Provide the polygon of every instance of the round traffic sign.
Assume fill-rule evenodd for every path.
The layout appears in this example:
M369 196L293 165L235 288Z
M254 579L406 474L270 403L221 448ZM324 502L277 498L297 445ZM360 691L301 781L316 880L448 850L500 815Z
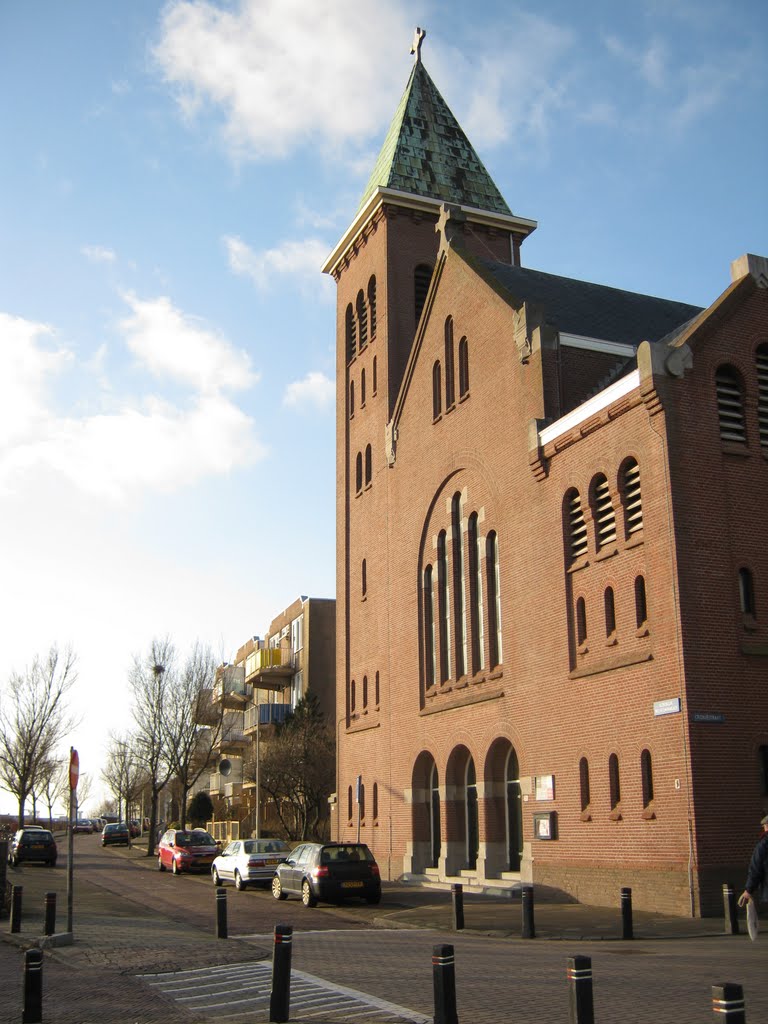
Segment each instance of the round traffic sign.
M79 777L79 756L77 750L71 748L70 764L69 769L69 781L71 790L76 790Z

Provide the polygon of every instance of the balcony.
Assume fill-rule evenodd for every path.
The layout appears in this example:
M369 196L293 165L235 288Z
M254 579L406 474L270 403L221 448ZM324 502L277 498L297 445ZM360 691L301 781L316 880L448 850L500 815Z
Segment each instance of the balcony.
M250 654L246 660L245 673L245 682L261 689L265 689L278 691L291 684L294 672L290 650L283 648L260 648Z
M283 724L292 709L289 704L262 704L246 708L244 723L245 733L251 733L258 727Z
M250 742L249 738L242 729L227 729L223 733L216 747L222 755L229 754L241 754L244 749L248 746Z
M233 761L230 773L226 775L220 772L215 772L210 774L209 778L208 793L215 795L221 795L232 796L242 786L243 776L242 761ZM235 791L230 787L236 787Z

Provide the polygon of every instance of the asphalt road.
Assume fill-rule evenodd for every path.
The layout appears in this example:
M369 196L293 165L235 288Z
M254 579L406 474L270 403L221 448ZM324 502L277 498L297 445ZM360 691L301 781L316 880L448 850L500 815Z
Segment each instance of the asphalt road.
M475 1024L498 1024L499 1020L525 1024L568 1024L567 957L578 953L593 957L595 1018L601 1024L693 1024L713 1019L710 986L732 980L743 985L749 1022L768 1021L768 935L753 944L743 935L618 942L526 941L422 929L376 928L373 923L394 914L389 925L397 924L398 892L386 892L380 908L363 904L305 909L297 899L277 903L265 889L239 892L228 886L229 941L214 939L215 889L208 877L163 874L139 851L101 850L97 835L76 840L75 945L46 951L46 1024L182 1022L223 1021L235 1024L268 1020L272 934L276 922L294 926L291 1019L321 1024L431 1020L434 1012L431 955L434 944L449 943L455 947L458 1020ZM39 895L48 888L59 890L60 914L65 906L63 864L53 870L28 865L13 875L30 899L23 930L39 936L42 911ZM20 951L0 943L0 1021L20 1021Z

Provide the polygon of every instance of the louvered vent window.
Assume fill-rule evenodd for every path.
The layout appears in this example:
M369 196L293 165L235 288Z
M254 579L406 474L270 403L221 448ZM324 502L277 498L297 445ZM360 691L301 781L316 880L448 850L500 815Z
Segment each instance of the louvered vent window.
M762 447L768 449L768 345L761 345L757 351L758 403L758 418L760 443Z
M369 279L368 290L368 302L370 318L370 330L371 340L375 339L377 326L376 290L376 280L374 275Z
M580 499L578 492L573 492L569 504L569 516L571 557L574 561L587 552L587 531Z
M599 477L595 486L595 506L597 525L597 544L598 550L616 540L616 531L615 514L610 494L608 482L605 477Z
M721 366L716 372L716 388L718 415L721 440L732 443L746 443L746 436L741 382L737 373L732 366Z
M346 336L347 356L348 362L355 358L357 349L357 340L355 316L351 303L347 306L345 321Z
M367 311L363 292L360 290L357 299L357 310L359 343L359 349L361 350L366 346L368 338L368 324Z
M640 483L640 473L638 464L633 460L625 467L624 479L625 520L627 537L643 529L643 519Z

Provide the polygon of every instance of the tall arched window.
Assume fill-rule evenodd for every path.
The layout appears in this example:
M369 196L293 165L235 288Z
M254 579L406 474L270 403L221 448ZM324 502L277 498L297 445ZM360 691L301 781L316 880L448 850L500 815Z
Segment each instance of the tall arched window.
M732 443L746 443L746 432L744 415L743 390L740 374L732 365L722 365L717 369L715 379L718 416L721 441Z
M489 644L490 663L492 668L502 664L503 659L500 581L499 551L496 531L490 531L486 543L486 576L488 592Z
M374 696L375 706L378 708L380 704L380 674L377 669L375 676L374 692Z
M607 479L604 475L600 474L593 481L593 503L597 534L596 538L598 550L616 541L616 532L615 513Z
M428 689L434 685L436 677L436 656L434 602L433 587L433 569L430 564L424 569L423 589L425 672L425 684Z
M579 764L580 796L581 810L583 814L588 813L591 801L589 770L588 761L586 757L581 757Z
M351 419L354 415L355 409L355 392L354 381L351 381L349 387L349 415Z
M363 482L363 472L362 453L358 451L356 458L356 491L358 493L362 490Z
M466 336L461 338L459 345L459 394L460 398L464 398L469 392L469 375L468 352L468 344Z
M639 466L633 458L626 462L623 471L623 488L625 532L626 538L643 529L643 516Z
M432 275L432 270L431 266L424 264L420 264L415 268L414 275L414 300L415 322L418 325L427 296Z
M375 355L372 362L372 394L375 396L377 393L377 359Z
M446 411L450 410L455 403L454 351L453 324L453 319L449 316L446 321L444 330L445 338L444 352L445 356L445 401Z
M635 579L634 586L636 618L636 625L638 630L644 628L647 622L648 615L647 608L647 602L645 580L642 575L638 575Z
M476 771L473 758L470 756L466 767L465 800L466 824L466 861L470 869L476 866L479 849L479 830L478 797Z
M609 788L611 811L618 812L620 805L621 797L619 767L619 762L616 754L612 753L609 758Z
M352 679L350 685L350 712L354 714L356 710L356 683L354 679Z
M458 491L453 497L451 505L452 557L454 597L454 631L456 638L455 665L455 678L459 679L466 674L467 655L467 633L465 591L465 574L462 525L462 495Z
M439 631L439 660L440 682L446 682L450 677L450 611L446 541L446 531L441 531L438 537L437 553L438 563L438 610L440 626Z
M606 637L610 638L616 632L615 601L613 588L607 587L604 594L605 627L606 633Z
M359 786L359 792L358 803L359 811L358 809L359 820L361 824L365 823L365 816L366 812L365 801L365 785L361 782Z
M368 705L368 680L367 675L364 675L362 683L362 706L363 710L366 710Z
M567 498L569 553L571 563L587 553L588 547L587 527L584 518L579 492L572 489Z
M363 559L361 565L361 596L366 598L367 592L367 566L366 559Z
M576 604L576 635L577 643L579 647L583 646L586 642L587 638L587 622L585 601L584 597L578 597Z
M351 302L347 307L345 317L346 340L347 356L349 362L355 357L357 350L357 339L355 317Z
M642 794L643 805L644 809L648 810L653 802L654 794L652 763L651 755L649 750L645 749L641 753L641 772Z
M347 817L349 822L352 822L353 818L353 792L351 784L348 788L347 799Z
M433 420L437 420L441 415L442 410L441 381L441 365L439 361L436 361L433 366L432 378L433 384Z
M379 813L378 802L378 784L374 781L372 793L372 817L375 824L378 820Z
M361 373L360 390L360 400L361 408L365 406L366 400L366 380L365 369L362 369Z
M372 448L370 444L367 444L365 452L365 483L367 487L372 481Z
M754 617L756 613L753 576L750 570L745 567L741 567L738 572L740 608L743 615Z
M472 673L476 674L484 669L484 630L483 607L482 564L481 554L479 550L478 519L478 513L473 511L468 521L469 589Z
M359 350L361 350L366 346L368 338L368 322L367 311L364 293L361 288L358 294L356 302L356 306L358 326L358 340Z
M376 277L372 275L369 281L367 290L368 298L368 304L370 320L370 331L371 341L375 340L377 325L376 287Z

